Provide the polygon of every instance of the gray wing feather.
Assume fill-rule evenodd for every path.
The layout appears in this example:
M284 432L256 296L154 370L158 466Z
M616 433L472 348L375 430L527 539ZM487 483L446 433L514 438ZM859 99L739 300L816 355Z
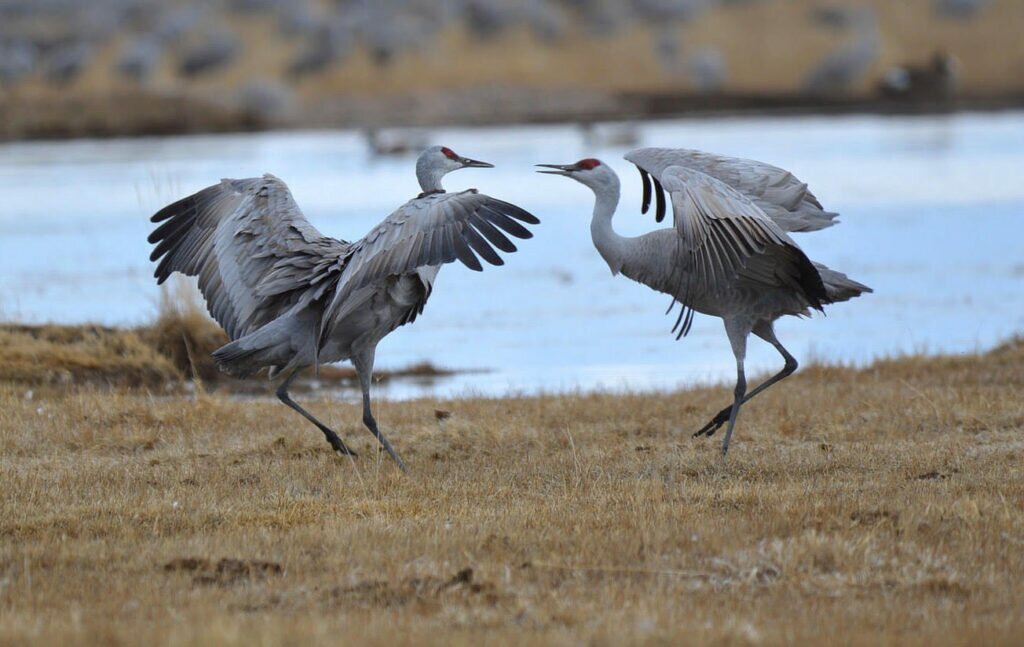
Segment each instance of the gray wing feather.
M246 335L298 304L319 298L332 282L328 279L339 274L349 243L324 236L305 219L284 182L269 174L262 177L238 180L227 179L170 205L155 214L150 221L160 224L148 238L155 246L150 260L159 261L155 274L161 284L175 271L197 278L209 311L233 339Z
M361 240L354 242L325 320L328 325L349 297L363 288L389 276L410 272L420 267L440 265L458 260L473 270L483 270L477 255L492 265L502 265L503 261L494 248L513 253L517 248L505 235L523 239L531 238L533 234L520 223L539 224L539 219L515 205L470 190L457 193L443 193L427 195L408 202L377 225Z
M732 187L710 176L687 167L667 167L661 175L663 186L671 195L676 229L680 242L677 273L685 287L682 302L691 294L710 296L736 286L767 287L784 287L798 290L812 307L819 308L829 300L818 271L791 238L751 200Z
M722 156L691 149L641 148L629 152L624 158L663 183L665 170L675 165L692 169L713 177L742 193L781 229L788 232L804 232L820 230L836 224L836 213L823 210L821 204L808 187L791 173L778 167L754 160Z

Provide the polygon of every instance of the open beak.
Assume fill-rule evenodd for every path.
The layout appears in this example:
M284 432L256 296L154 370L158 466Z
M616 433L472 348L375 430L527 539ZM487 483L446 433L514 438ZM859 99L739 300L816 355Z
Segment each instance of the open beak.
M494 168L494 165L486 162L475 160L468 158L461 158L461 162L464 168Z
M542 164L536 164L535 166L547 168L555 170L544 170L536 171L539 173L568 176L575 169L575 165L564 165Z

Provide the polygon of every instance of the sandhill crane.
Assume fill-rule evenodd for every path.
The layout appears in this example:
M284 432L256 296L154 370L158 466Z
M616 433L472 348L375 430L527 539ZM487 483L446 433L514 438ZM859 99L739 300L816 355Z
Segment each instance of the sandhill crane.
M961 20L972 19L981 13L990 2L990 0L933 0L934 9L941 17Z
M721 90L727 79L727 66L725 58L719 49L712 47L704 47L695 51L690 55L687 66L691 83L698 92L705 94L715 93Z
M838 93L846 91L864 76L870 69L880 54L881 42L877 16L873 8L860 6L852 6L843 8L817 10L813 16L819 23L835 28L848 28L853 36L851 40L828 53L817 66L806 75L804 82L805 89L817 94Z
M162 56L161 45L158 39L152 36L146 36L126 42L119 53L115 66L118 73L125 77L133 80L138 83L142 83L148 80L159 63Z
M306 220L284 182L272 175L240 180L228 179L163 208L150 219L160 224L147 240L156 245L150 260L160 261L154 275L161 284L175 271L197 278L211 315L224 327L232 341L212 353L222 371L243 378L269 366L270 376L287 375L277 390L278 398L318 427L336 452L354 455L337 434L292 400L287 389L303 368L350 359L358 373L363 403L363 422L404 472L407 467L380 431L371 411L370 391L376 344L391 331L417 319L431 293L440 265L457 260L475 271L483 269L476 255L496 266L504 263L494 248L510 253L517 249L505 234L525 240L533 235L520 223L536 224L540 221L521 208L471 190L447 194L440 183L445 174L463 168L491 168L490 164L459 156L447 147L433 146L420 155L415 169L422 193L392 213L360 240L349 242L324 236Z
M726 455L740 405L796 371L797 361L779 342L772 327L775 320L784 315L808 315L810 308L821 310L824 305L850 299L871 289L809 259L785 231L811 231L832 225L835 214L825 211L807 186L782 169L756 161L725 157L691 150L646 148L632 151L625 157L639 168L644 184L642 212L646 213L652 198L651 176L656 190L657 220L661 222L666 208L663 190L670 193L675 226L636 237L619 236L611 225L619 199L620 182L613 169L592 157L569 165L542 164L542 172L567 176L593 189L596 199L591 224L592 242L611 270L673 297L682 307L672 332L679 338L689 333L695 311L722 318L736 360L737 378L733 401L693 435L709 437L728 421L721 450ZM774 346L786 361L783 369L747 394L744 364L747 338L751 332Z
M933 99L945 99L955 95L961 68L958 59L945 51L938 51L933 55L928 63L915 65L911 64L895 66L886 71L876 87L883 96L898 98Z
M239 40L230 32L223 30L217 30L207 35L204 39L185 50L178 63L178 70L181 75L188 77L194 77L206 74L227 65L233 61L240 49Z

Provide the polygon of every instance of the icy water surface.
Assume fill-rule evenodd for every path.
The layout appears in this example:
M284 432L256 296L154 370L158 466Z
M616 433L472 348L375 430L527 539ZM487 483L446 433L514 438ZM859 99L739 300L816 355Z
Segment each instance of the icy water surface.
M827 317L779 322L779 337L798 358L857 362L904 352L966 352L987 348L1024 328L1024 112L925 117L807 117L648 122L635 127L639 145L691 147L767 161L792 170L812 188L828 209L841 212L841 224L823 232L794 235L809 256L876 288L875 294L829 308ZM495 170L463 170L446 178L449 190L472 187L523 206L544 221L504 266L477 274L455 264L444 268L423 316L386 338L378 350L378 366L395 368L426 360L445 367L486 370L430 382L395 382L385 389L390 398L604 389L665 389L695 382L732 380L734 364L720 320L698 315L689 338L676 342L669 332L675 316L663 316L670 299L610 273L590 243L588 226L593 194L568 179L533 174L534 162L567 163L585 156L599 156L618 170L623 181L622 203L615 223L621 234L638 234L660 225L639 214L640 186L635 170L620 158L627 149L586 145L577 127L557 126L436 131L431 138L465 155L495 163ZM247 177L270 171L287 181L308 218L325 234L352 240L418 191L413 172L414 156L373 159L357 133L338 131L0 145L0 319L33 322L97 322L122 325L142 324L154 316L158 294L148 257L149 215L165 204L225 177ZM774 370L781 363L771 348L752 340L747 372Z

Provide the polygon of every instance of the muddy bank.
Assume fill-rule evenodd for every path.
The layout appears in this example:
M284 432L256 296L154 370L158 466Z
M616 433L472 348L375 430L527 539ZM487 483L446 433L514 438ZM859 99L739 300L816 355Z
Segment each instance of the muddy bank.
M90 325L42 325L0 324L0 347L4 348L4 361L0 363L0 383L48 391L80 388L137 389L168 393L180 393L197 389L244 394L267 394L269 389L265 371L250 379L240 380L220 373L209 354L227 341L225 332L209 321L194 316L162 318L149 326L127 329ZM356 374L350 366L328 365L320 367L318 376L310 371L295 383L299 391L306 389L359 388ZM419 363L402 369L376 371L374 376L377 383L402 378L434 379L455 373L426 363Z
M342 98L326 100L296 116L271 117L241 106L196 96L152 95L133 91L54 102L47 99L16 99L0 97L0 141L127 137L244 132L300 128L330 128L361 129L515 125L573 122L630 121L679 117L699 118L729 116L835 114L940 114L961 111L993 111L1024 108L1024 92L936 98L929 96L886 97L878 95L824 98L798 94L722 94L707 96L675 91L628 92L611 94L569 91L558 93L524 89L492 89L387 98Z

